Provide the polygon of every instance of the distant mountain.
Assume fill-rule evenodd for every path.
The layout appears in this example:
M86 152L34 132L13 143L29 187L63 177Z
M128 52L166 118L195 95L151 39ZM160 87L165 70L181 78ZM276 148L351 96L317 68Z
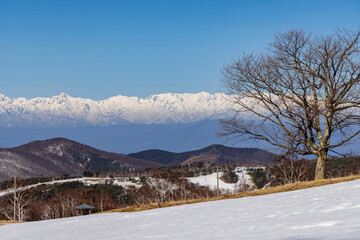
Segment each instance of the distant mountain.
M44 141L36 141L14 148L0 149L0 180L4 180L16 176L23 178L42 176L48 176L62 174L80 173L84 171L127 171L130 169L156 168L162 166L161 164L114 153L105 152L77 142L62 138L57 138Z
M42 141L34 141L27 144L12 148L0 148L0 181L6 180L14 176L24 178L64 174L81 173L84 171L126 171L133 169L157 168L164 165L169 165L184 164L194 162L240 162L267 163L272 161L272 154L264 150L253 148L234 148L221 145L212 145L208 147L197 150L180 153L176 153L159 150L149 150L125 155L107 152L70 140L63 138L56 138Z
M0 147L13 147L30 141L60 137L72 139L107 151L123 153L137 152L146 149L162 149L173 152L180 152L202 148L214 143L223 144L226 140L215 136L219 129L218 120L234 114L230 109L235 107L227 101L231 96L221 93L211 94L202 92L195 94L178 94L170 93L154 95L144 99L135 97L117 96L98 101L80 98L75 98L63 93L56 96L45 98L40 97L31 99L19 98L10 98L0 94ZM343 154L355 154L360 155L360 151L357 145L360 138L356 137L352 141L333 150ZM239 138L242 147L259 147L271 151L276 151L275 147L266 142L249 140L244 138ZM253 106L256 111L266 111L254 101L245 97L240 100L249 106ZM342 139L344 135L340 132L332 137L333 143ZM249 117L248 113L241 112L236 116L240 119L245 119ZM251 121L256 121L257 117L252 117ZM357 131L357 127L351 130Z
M96 126L111 126L121 124L134 123L138 124L181 123L192 123L207 119L218 119L224 117L229 113L230 103L226 101L227 95L221 93L211 94L204 92L196 94L178 94L170 93L154 95L144 99L135 97L119 96L112 97L105 100L95 101L90 99L74 98L64 93L52 97L46 98L40 97L31 99L19 98L10 98L0 94L0 127L73 127Z
M137 153L128 154L128 156L155 162L166 165L170 165L183 164L194 162L208 162L215 163L228 162L257 163L269 163L273 161L273 154L267 151L261 149L255 148L237 148L229 147L222 145L212 145L198 150L180 153L176 153L165 151L155 149L153 150L142 151Z

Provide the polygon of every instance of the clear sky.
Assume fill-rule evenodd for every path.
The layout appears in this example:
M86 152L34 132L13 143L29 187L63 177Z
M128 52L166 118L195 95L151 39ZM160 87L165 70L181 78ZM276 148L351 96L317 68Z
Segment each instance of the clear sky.
M72 96L101 99L120 94L130 96L146 97L152 94L171 92L184 93L194 93L204 91L212 93L220 91L220 69L244 52L262 52L272 40L275 33L297 28L323 34L331 33L336 27L360 30L360 0L316 0L286 1L274 0L255 1L167 0L162 1L152 0L141 1L135 0L121 1L101 0L97 1L85 0L61 0L55 1L19 0L0 0L0 92L10 97L26 97L49 96L64 92Z

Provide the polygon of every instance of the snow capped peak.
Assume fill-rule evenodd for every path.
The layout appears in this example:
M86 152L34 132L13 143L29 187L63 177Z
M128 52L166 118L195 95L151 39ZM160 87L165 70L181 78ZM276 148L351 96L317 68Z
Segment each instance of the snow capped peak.
M57 97L62 98L70 98L71 96L65 93L61 92L61 93L57 95Z
M103 100L97 101L89 99L71 97L67 93L62 93L48 98L44 97L29 99L21 98L11 99L1 94L0 97L0 126L43 126L47 127L52 126L106 126L120 124L124 122L147 124L160 123L188 123L195 122L207 119L217 119L222 118L228 114L230 105L222 96L222 93L211 94L206 92L194 93L167 93L152 95L146 98L130 97L119 95Z
M52 96L51 99L62 100L68 100L73 97L71 97L71 96L67 94L62 92L63 93L61 93L57 95Z

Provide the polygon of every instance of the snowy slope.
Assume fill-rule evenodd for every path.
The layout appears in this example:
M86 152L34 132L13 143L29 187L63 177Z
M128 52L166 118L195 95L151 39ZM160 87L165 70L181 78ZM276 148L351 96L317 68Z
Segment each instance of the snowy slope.
M226 100L226 95L222 93L211 94L204 92L196 94L178 94L170 93L154 95L144 99L135 97L120 96L116 96L100 101L95 101L90 99L74 98L64 93L52 97L46 98L40 97L31 99L19 98L13 99L0 94L0 127L13 127L36 126L48 127L53 126L57 127L64 126L108 126L125 123L141 123L145 124L160 123L188 123L200 121L206 119L217 119L223 117L229 110L230 105Z
M57 240L84 239L88 240L143 239L197 239L201 240L220 239L342 239L359 239L360 233L360 180L349 182L290 192L260 196L203 203L158 209L134 213L119 213L103 214L20 224L8 225L0 227L0 240L41 240L48 239Z

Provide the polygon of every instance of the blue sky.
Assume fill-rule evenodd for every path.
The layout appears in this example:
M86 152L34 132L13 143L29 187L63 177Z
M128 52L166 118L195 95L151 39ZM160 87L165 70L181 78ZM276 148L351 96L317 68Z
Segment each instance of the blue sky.
M194 93L202 91L213 93L220 91L220 69L244 52L262 52L273 39L275 33L297 28L316 33L329 34L337 27L360 30L360 0L352 1L348 0L336 1L305 0L301 1L212 1L188 0L144 1L119 1L63 0L59 1L13 0L0 0L0 92L11 97L26 97L49 96L64 92L72 96L101 99L120 94L130 96L146 97L152 94L171 92L185 92Z

